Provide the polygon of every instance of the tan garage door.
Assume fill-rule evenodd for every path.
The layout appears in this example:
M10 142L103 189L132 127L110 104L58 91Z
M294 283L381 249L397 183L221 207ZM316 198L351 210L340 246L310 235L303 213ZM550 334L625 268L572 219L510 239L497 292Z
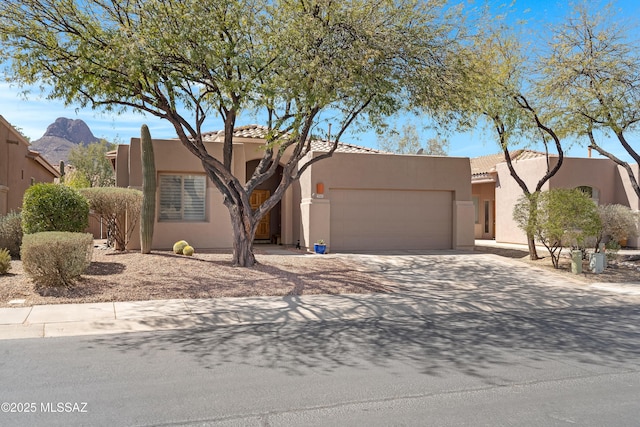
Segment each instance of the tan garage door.
M331 231L330 242L332 251L345 250L425 249L452 249L452 193L447 191L366 190L360 189L330 189L331 209Z

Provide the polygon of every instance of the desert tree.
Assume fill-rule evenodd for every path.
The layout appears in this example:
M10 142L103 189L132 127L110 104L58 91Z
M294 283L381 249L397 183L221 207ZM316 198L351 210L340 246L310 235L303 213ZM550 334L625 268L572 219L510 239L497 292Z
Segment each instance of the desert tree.
M601 134L614 136L625 151L636 163L640 163L640 154L628 141L628 135L640 129L640 54L637 48L639 40L633 40L623 17L619 15L611 4L601 7L600 2L590 3L577 3L569 17L553 29L549 50L544 62L545 91L570 113L566 118L566 123L574 135L587 139L591 148L615 162L626 170L635 193L640 197L639 177L629 164L597 142L596 135Z
M430 137L423 143L420 135L415 125L410 123L404 123L399 131L394 127L378 135L378 146L380 150L391 152L398 154L417 154L441 156L446 156L449 146L449 142L445 139L441 137Z
M482 125L486 126L500 147L511 176L517 183L530 203L531 212L528 218L535 220L537 195L543 187L559 170L563 162L564 153L561 141L562 133L556 131L561 113L548 98L544 97L538 86L541 77L537 70L539 66L537 57L523 36L518 34L501 20L484 16L478 23L478 31L470 38L461 56L464 75L457 82L446 102L440 105L440 115L435 115L447 125L465 129ZM518 173L513 161L513 148L540 143L544 146L547 168L534 186L530 186ZM535 237L531 227L525 227L530 257L537 260ZM552 163L553 150L558 159Z
M91 143L87 145L78 145L72 148L68 155L69 159L68 163L72 166L75 172L85 178L88 182L90 187L106 187L115 185L115 173L112 165L107 156L107 152L115 149L116 145L103 139L99 142Z
M538 239L547 249L551 257L554 268L559 268L559 260L563 246L584 247L584 243L587 238L597 236L602 227L601 221L597 207L588 195L578 189L565 189L559 188L538 193L529 197L523 195L514 208L513 215L518 225L529 233L534 233ZM531 197L536 197L535 210L535 215L531 218Z
M285 191L312 163L331 156L344 132L351 127L376 125L406 104L406 88L419 77L425 86L446 87L445 77L456 47L458 9L447 7L446 0L352 0L341 2L326 0L222 0L214 2L195 0L6 0L0 4L0 39L9 64L8 79L25 85L40 84L49 96L71 104L116 112L131 109L170 121L181 143L200 160L207 175L220 192L230 215L234 238L233 264L249 267L255 263L252 243L259 220L283 197ZM266 119L268 130L262 158L252 176L242 183L232 172L232 139L238 116L245 111L256 112ZM223 157L216 158L206 150L202 134L206 118L217 115L224 125ZM250 194L277 171L278 165L283 167L282 179L270 198L254 211L250 206ZM312 159L306 156L311 149L310 137L331 120L334 140L329 151ZM435 105L440 91L427 97Z

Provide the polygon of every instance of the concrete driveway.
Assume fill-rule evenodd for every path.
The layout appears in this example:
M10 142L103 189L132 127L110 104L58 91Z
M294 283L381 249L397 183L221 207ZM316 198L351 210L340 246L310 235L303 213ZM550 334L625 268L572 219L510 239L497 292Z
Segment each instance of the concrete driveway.
M624 304L634 301L640 303L640 285L622 285L597 283L587 284L566 275L528 265L520 261L485 253L446 251L423 253L406 251L383 254L351 254L343 256L352 258L355 263L396 286L396 296L412 299L429 312L491 311L507 311L548 308L552 309Z
M326 255L349 260L358 269L372 273L387 284L395 292L386 294L311 295L275 297L228 298L193 300L163 300L85 304L49 305L15 308L0 308L0 339L86 335L176 329L188 329L206 326L215 326L365 319L380 319L391 320L410 317L428 317L435 314L510 312L523 313L536 310L566 310L590 307L633 305L640 303L640 285L631 286L636 294L629 294L629 289L615 286L603 287L596 284L587 285L573 280L568 276L532 267L521 262L489 254L449 251L422 253L405 251L385 254L338 254Z

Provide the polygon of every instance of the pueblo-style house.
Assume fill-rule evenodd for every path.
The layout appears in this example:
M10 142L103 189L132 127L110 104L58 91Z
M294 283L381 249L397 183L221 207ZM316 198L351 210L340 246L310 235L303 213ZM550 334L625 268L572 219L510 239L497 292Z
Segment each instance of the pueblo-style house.
M513 219L513 207L524 192L511 176L503 153L471 158L472 180L472 198L474 205L474 239L493 239L500 243L517 243L526 244L526 236ZM593 202L600 205L617 204L627 206L637 212L640 208L640 202L632 187L626 170L607 158L584 158L564 157L562 165L557 173L543 186L542 191L557 188L579 188L591 195ZM518 174L532 191L547 169L547 159L544 153L528 150L517 150L512 153L512 163ZM638 247L640 242L637 238L627 241L627 246ZM549 156L550 168L557 164L558 156ZM631 165L637 177L639 165Z
M474 208L471 196L471 172L468 158L441 157L418 155L394 155L363 147L341 143L332 157L312 164L286 192L282 199L263 220L256 235L256 240L310 248L319 240L324 240L331 251L356 251L410 249L472 249L474 244L473 227ZM157 179L156 215L152 248L168 249L178 240L186 240L197 249L231 248L232 244L232 227L221 194L205 174L201 162L176 139L153 139ZM242 181L251 176L261 158L267 129L256 124L237 128L234 133L232 173ZM111 156L116 170L116 186L142 189L140 140L134 137L128 145L120 145ZM277 174L251 194L251 201L257 208L274 190L280 181ZM208 153L222 158L223 131L206 133L204 140ZM329 150L328 141L314 140L307 159ZM129 249L139 248L139 242L134 239Z

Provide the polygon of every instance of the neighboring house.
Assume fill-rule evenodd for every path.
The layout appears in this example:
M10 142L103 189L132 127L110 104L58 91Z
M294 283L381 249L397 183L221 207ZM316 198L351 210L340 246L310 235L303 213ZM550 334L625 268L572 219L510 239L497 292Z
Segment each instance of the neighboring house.
M373 149L341 143L332 157L311 165L299 180L288 189L282 199L263 220L256 235L256 241L270 241L310 248L318 239L324 239L331 251L415 249L473 249L473 209L471 195L469 159L461 158L385 154ZM158 186L153 248L166 249L182 238L199 249L228 248L232 247L232 230L227 209L223 204L222 195L205 175L200 160L175 140L153 140ZM251 176L261 157L266 128L252 125L237 128L234 134L233 172L241 181ZM119 145L115 156L116 186L141 188L142 182L139 138L132 138L130 145ZM253 192L251 198L256 207L274 191L280 181L277 175ZM223 135L222 131L205 134L204 143L213 156L221 156ZM315 140L308 158L329 150L328 142ZM129 249L139 248L139 241L133 241Z
M494 239L496 235L496 188L499 182L498 173L496 168L498 164L505 163L504 153L498 153L474 158L470 159L472 178L472 198L474 205L474 235L475 239ZM516 161L542 157L546 154L534 151L521 149L510 152L512 161ZM509 179L512 179L508 173Z
M471 159L472 177L472 194L475 210L475 239L494 239L502 243L526 243L526 236L513 219L512 215L514 206L523 193L520 187L510 173L502 153ZM542 191L557 188L581 188L590 193L596 204L622 204L638 211L640 207L639 200L632 188L626 171L607 158L578 158L564 157L562 166L556 174L542 187ZM512 154L513 166L532 192L547 169L547 160L544 153L527 150L517 150ZM550 168L558 162L557 156L549 156ZM638 240L628 241L629 246L638 247ZM638 166L634 165L634 169L637 174Z
M10 212L21 208L24 192L33 184L37 182L52 182L60 176L59 172L45 159L39 153L29 149L29 142L10 124L0 115L0 215L4 215Z

